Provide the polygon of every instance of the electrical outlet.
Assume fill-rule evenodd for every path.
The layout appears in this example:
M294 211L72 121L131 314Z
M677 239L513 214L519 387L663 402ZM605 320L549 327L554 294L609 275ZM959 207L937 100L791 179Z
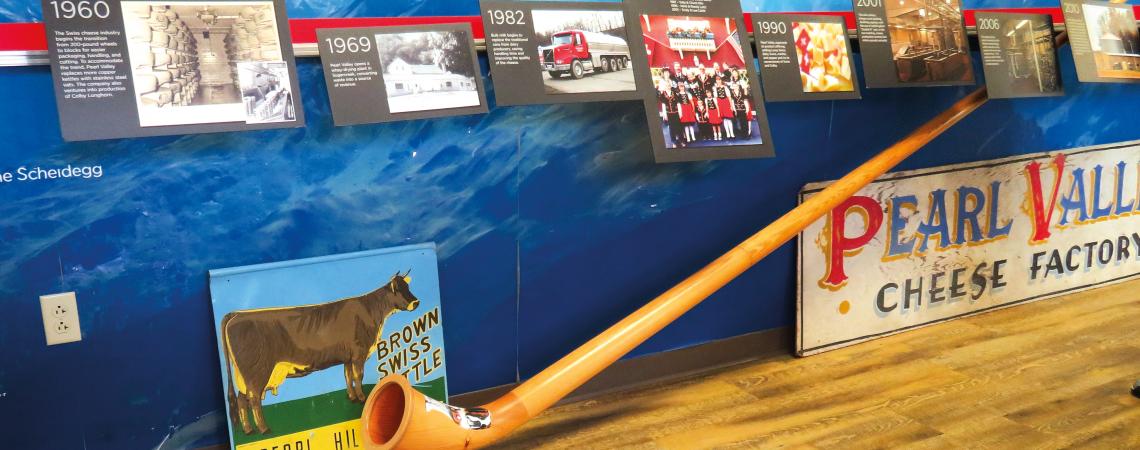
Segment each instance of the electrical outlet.
M79 341L82 339L76 303L76 297L74 292L56 294L40 296L41 308L47 345L53 345Z

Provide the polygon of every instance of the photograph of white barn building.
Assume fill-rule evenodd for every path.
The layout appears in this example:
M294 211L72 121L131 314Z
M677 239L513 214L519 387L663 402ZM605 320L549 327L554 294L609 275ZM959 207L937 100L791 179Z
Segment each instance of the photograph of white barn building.
M480 98L470 61L471 55L464 46L458 44L463 41L449 35L455 32L413 32L409 33L381 34L376 37L383 67L383 75L390 112L394 113L466 107L480 105Z
M437 65L419 64L410 64L397 57L387 68L385 75L386 88L389 96L416 94L426 92L461 91L472 91L476 90L473 78L464 76L449 72Z

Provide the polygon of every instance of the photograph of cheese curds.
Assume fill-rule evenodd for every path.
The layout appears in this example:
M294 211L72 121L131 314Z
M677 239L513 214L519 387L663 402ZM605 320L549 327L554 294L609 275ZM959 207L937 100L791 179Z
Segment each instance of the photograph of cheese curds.
M808 93L831 92L851 92L855 90L852 74L852 64L848 50L847 39L842 23L792 22L792 29L798 61L803 92Z

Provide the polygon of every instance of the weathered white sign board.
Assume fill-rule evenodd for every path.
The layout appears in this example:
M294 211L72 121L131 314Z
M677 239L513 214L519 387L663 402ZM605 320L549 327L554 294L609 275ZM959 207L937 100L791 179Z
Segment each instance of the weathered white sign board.
M943 321L1126 280L1140 274L1140 141L1130 142L888 174L861 190L839 207L804 230L799 239L799 291L797 309L797 354L809 355ZM801 202L816 194L830 183L811 183L801 193Z

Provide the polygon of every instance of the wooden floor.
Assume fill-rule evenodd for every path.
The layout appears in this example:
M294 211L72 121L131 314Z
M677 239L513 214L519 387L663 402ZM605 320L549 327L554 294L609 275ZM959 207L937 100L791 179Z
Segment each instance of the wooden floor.
M1129 396L1129 388L1140 375L1140 281L953 321L806 358L781 357L745 364L697 378L560 406L546 412L502 443L501 448L653 448L676 449L717 448L1065 448L1140 449L1140 400Z

